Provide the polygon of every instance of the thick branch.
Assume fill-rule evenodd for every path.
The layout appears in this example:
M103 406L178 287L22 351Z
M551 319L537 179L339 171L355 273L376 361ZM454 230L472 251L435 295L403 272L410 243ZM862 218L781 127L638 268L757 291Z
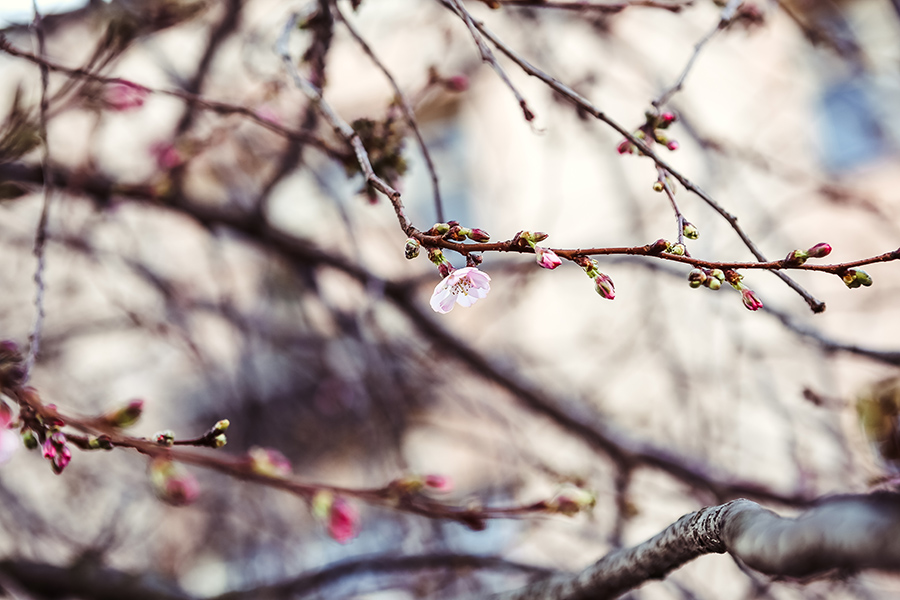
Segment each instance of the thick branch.
M652 579L662 579L673 570L701 555L712 553L728 553L749 567L771 576L790 577L806 577L834 570L882 569L900 571L900 538L895 534L900 528L900 495L884 493L867 496L842 496L828 499L796 518L783 518L751 501L737 500L718 506L705 508L685 516L659 534L639 545L611 553L579 574L555 576L521 589L493 596L493 600L596 600L611 599Z

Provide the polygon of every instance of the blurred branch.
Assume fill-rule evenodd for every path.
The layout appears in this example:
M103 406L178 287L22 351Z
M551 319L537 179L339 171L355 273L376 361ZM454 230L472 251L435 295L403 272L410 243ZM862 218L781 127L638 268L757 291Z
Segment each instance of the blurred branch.
M900 526L900 495L884 493L865 496L839 496L827 499L795 518L784 518L748 500L738 500L688 514L650 540L628 549L613 552L577 575L558 575L518 590L492 596L492 600L598 600L611 599L650 580L664 578L673 570L704 554L728 553L750 568L772 576L802 578L834 570L853 571L864 569L900 570L900 543L894 533Z
M106 85L123 84L154 94L159 94L178 98L199 108L224 115L235 114L245 117L267 129L292 140L298 140L316 147L330 156L344 159L345 151L332 148L319 138L309 131L292 129L281 125L260 115L252 109L239 105L208 99L193 93L179 90L171 90L148 87L123 78L101 76L85 69L72 69L14 47L4 36L0 35L0 51L16 57L22 58L51 71L62 73L71 77L87 79Z
M658 8L679 14L683 9L693 5L694 0L677 0L669 1L647 0L631 0L620 2L597 3L582 1L526 0L481 0L487 3L499 5L508 8L542 8L566 10L580 12L596 12L610 14L614 14L631 7L637 7Z

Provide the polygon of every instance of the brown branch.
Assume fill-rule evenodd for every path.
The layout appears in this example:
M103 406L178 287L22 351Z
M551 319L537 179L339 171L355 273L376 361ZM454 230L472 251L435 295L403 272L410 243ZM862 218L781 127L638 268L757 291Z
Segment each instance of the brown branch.
M708 491L719 501L745 496L785 505L802 505L810 501L803 494L781 494L755 482L730 479L711 474L708 467L693 463L664 449L629 439L616 432L598 415L587 409L554 398L497 365L436 322L433 316L423 311L409 286L382 280L346 258L324 251L304 240L278 230L265 221L229 206L219 206L189 200L183 197L172 197L162 206L148 189L140 186L121 186L100 177L87 178L57 169L52 185L73 191L77 190L95 199L101 207L114 196L181 213L210 229L225 228L241 234L265 248L297 264L323 266L340 270L363 285L377 280L383 287L383 294L439 349L455 357L476 373L508 390L517 401L533 412L549 419L560 427L584 440L592 447L620 465L628 467L644 466L665 472L695 489ZM0 179L41 184L41 170L20 165L0 165Z
M725 219L758 261L765 262L766 258L749 236L743 230L737 222L737 217L728 212L708 194L656 154L649 146L607 115L588 100L567 86L531 64L491 32L482 22L472 19L472 23L478 31L488 39L503 53L517 64L528 74L541 80L555 91L568 99L582 110L610 126L633 144L643 153L678 180L684 187L697 195ZM791 278L777 270L773 272L803 298L814 312L823 312L826 304L816 299ZM445 4L451 0L440 0Z
M492 596L492 600L599 600L612 599L653 579L663 579L673 570L704 554L727 552L746 566L769 575L781 577L806 577L835 570L850 571L869 569L900 570L900 542L895 533L900 527L900 495L884 493L865 496L840 496L827 499L795 518L784 518L748 500L738 500L688 514L650 540L628 549L612 552L579 574L555 576L522 589Z

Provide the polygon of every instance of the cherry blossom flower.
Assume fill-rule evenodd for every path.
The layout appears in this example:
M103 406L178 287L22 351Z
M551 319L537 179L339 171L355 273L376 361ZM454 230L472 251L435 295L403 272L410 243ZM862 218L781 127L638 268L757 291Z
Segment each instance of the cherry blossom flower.
M490 276L474 267L466 267L453 271L436 286L430 301L430 305L435 312L445 314L451 311L455 302L464 307L468 307L474 304L477 300L485 297L490 290Z
M535 244L534 249L536 257L536 261L541 267L552 270L561 265L561 259L552 250L541 247Z

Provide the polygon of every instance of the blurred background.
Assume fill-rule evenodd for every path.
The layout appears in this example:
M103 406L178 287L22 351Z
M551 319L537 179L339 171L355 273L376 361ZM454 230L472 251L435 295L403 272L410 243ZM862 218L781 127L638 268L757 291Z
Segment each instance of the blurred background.
M11 598L100 597L72 581L132 574L147 597L306 598L461 598L522 585L538 572L581 569L614 548L638 543L698 507L746 495L785 515L817 497L890 485L900 456L897 442L900 267L894 263L871 265L872 288L851 290L832 274L800 272L793 277L829 308L814 315L804 300L768 271L744 274L766 310L747 312L734 290L690 289L684 264L599 256L600 268L616 282L615 301L599 298L581 269L568 262L553 272L538 268L530 255L486 254L481 268L492 277L492 292L473 307L438 316L427 304L440 275L424 256L407 262L402 231L387 200L367 193L349 150L290 80L275 46L292 12L302 15L289 47L302 76L317 84L336 113L362 131L376 170L400 190L414 225L425 231L437 219L427 163L394 101L394 91L327 2L146 0L39 3L49 62L153 88L141 93L56 71L50 73L46 139L55 180L48 221L46 319L41 350L30 384L65 411L93 416L137 397L146 402L135 436L172 428L180 438L200 435L219 419L231 420L225 452L239 457L254 445L279 449L302 480L367 489L412 472L448 475L455 485L446 502L516 505L547 499L568 482L596 492L597 504L591 513L490 521L485 531L360 504L360 536L344 546L331 539L301 498L196 468L201 497L189 507L160 503L148 482L146 457L128 451L77 453L61 477L24 447L0 468L0 585ZM827 262L847 262L900 247L900 168L900 12L889 0L756 2L708 41L669 107L679 119L667 132L681 147L664 157L733 214L772 260L822 241L835 247ZM481 59L466 25L436 0L340 0L337 6L408 96L437 171L445 216L506 241L522 230L549 232L549 248L632 246L675 237L675 220L650 159L615 152L622 137L501 57L501 62L537 117L526 123L514 95ZM511 1L466 5L513 50L583 95L628 129L640 127L653 100L677 81L698 42L718 25L723 6L699 0L677 12L638 3L616 12ZM34 237L41 209L40 69L30 61L0 51L1 336L26 346L34 315ZM707 556L629 595L633 598L891 598L900 591L898 578L870 573L811 582L772 581L746 572L727 556ZM677 186L679 206L701 235L687 246L693 256L714 260L753 260L728 224L696 196ZM5 1L0 9L0 29L13 48L38 55L31 2ZM57 578L68 592L54 596L20 573L24 564L44 566L44 583ZM671 465L681 465L704 477L684 477ZM433 557L391 564L384 557ZM212 106L182 92L244 110ZM284 236L262 235L261 221Z

